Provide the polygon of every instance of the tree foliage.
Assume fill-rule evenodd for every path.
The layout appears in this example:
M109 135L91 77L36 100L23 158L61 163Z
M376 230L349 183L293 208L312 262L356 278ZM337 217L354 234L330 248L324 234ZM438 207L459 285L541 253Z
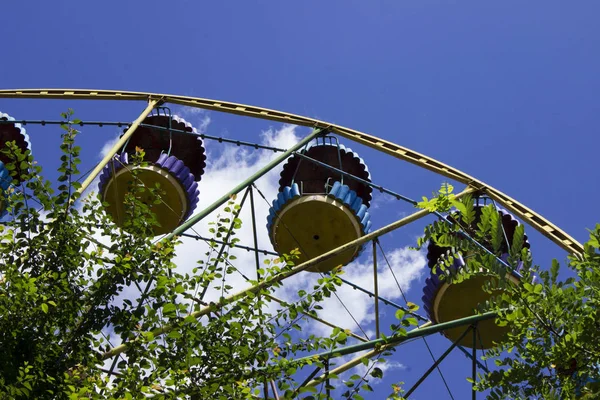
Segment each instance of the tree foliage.
M512 242L506 244L509 250L506 261L501 260L501 248L506 239L495 205L491 202L482 208L479 218L475 218L474 201L470 195L457 200L450 185L445 185L432 199L424 198L419 207L448 214L449 218L437 221L426 227L425 234L418 242L419 247L432 240L441 246L451 247L449 254L467 254L466 267L457 273L451 274L447 267L452 257L443 259L437 266L447 273L446 278L453 282L463 281L476 274L486 273L491 277L482 289L491 294L491 301L480 305L479 311L497 311L496 324L510 328L506 339L486 353L486 358L494 360L496 368L485 374L479 374L476 390L488 390L490 399L553 398L600 398L598 386L600 358L600 247L600 224L592 230L583 254L568 256L566 279L560 279L560 265L556 259L548 269L533 264L529 250L523 247L524 228L522 224L516 228ZM522 276L516 285L508 279L512 271L522 266L519 271Z
M127 214L123 229L117 228L103 211L104 206L96 197L79 198L79 147L75 145L78 132L73 126L79 124L71 110L61 116L71 122L62 126L61 160L57 187L43 177L42 170L29 151L22 153L14 143L8 143L3 151L14 161L8 167L13 177L23 176L23 183L13 179L13 188L1 195L11 217L0 228L0 345L4 354L0 359L0 398L137 398L250 399L262 396L265 384L275 381L282 397L328 398L326 386L298 388L306 374L298 373L305 366L325 367L327 360L300 356L334 349L348 341L348 332L336 328L328 338L303 333L300 323L309 313L316 316L322 302L331 295L341 283L338 270L320 279L311 292L299 291L297 302L274 305L271 295L281 283L271 279L293 268L295 253L266 261L259 273L264 284L261 290L233 298L227 277L238 273L231 248L238 240L235 236L242 223L238 216L240 208L234 196L211 226L212 241L191 273L181 273L173 262L179 237L157 241L152 238L152 229L158 223L149 204L141 200L149 194L160 203L161 187L144 187L136 177L135 168L125 201ZM369 379L379 379L384 372L375 365L383 356L373 361L365 359L367 374L352 376L344 382L348 389L343 396L360 400L360 391L371 390ZM215 289L221 297L213 303L205 304L202 293ZM404 319L392 331L402 335L412 321ZM132 165L143 165L144 151L137 148ZM189 315L210 306L210 312L201 318ZM110 357L119 345L127 349L116 359ZM342 379L331 374L328 385ZM227 241L221 252L216 240ZM257 285L257 281L249 279L248 285ZM393 392L400 393L401 389L396 385Z

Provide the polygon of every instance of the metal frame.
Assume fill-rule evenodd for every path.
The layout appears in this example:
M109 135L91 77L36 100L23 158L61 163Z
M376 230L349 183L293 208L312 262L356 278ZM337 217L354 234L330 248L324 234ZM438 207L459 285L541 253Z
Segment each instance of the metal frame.
M148 99L148 105L140 115L115 144L108 152L98 165L94 168L81 185L81 186L78 190L79 195L83 193L96 177L121 148L125 145L142 122L159 103L159 100Z
M449 329L463 326L475 324L480 321L491 319L496 317L496 313L492 312L471 316L447 322L435 324L426 323L417 328L407 332L406 335L398 335L383 339L376 339L368 342L336 349L332 351L308 357L307 358L315 359L317 358L322 359L341 356L354 353L365 350L371 350L365 354L357 357L329 372L333 374L340 374L361 363L364 358L369 359L378 355L385 351L411 339L427 336L436 333ZM324 379L323 375L318 378L312 380L306 383L306 386L314 386L320 383Z
M583 246L576 240L541 215L500 191L469 175L432 158L380 138L355 130L323 121L280 111L259 107L230 102L193 97L143 92L77 89L18 89L14 90L0 90L0 98L25 98L103 100L128 100L147 101L157 98L161 99L164 103L169 103L251 117L310 127L323 129L406 161L477 189L497 201L552 241L571 254L576 255L583 253Z
M376 334L376 338L380 338L380 332L379 309L379 299L378 282L377 259L377 239L374 239L372 243L373 255L373 264L374 286L374 306L375 312Z
M323 133L323 129L319 128L315 128L312 132L289 149L281 154L258 171L217 200L198 214L194 215L172 232L165 237L164 240L170 239L186 231L196 223L204 218L226 202L233 196L236 195L276 166L282 162L290 155L314 138L317 137Z
M222 299L219 304L212 304L188 315L196 319L212 313L225 306L235 301L248 295L256 293L279 282L322 262L342 252L362 245L374 239L415 221L430 214L427 210L421 210L392 223L332 250L296 266L290 270L274 276L267 280L263 280L256 285L245 289L239 292ZM126 351L129 345L125 343L119 346L113 348L102 355L101 359L107 359ZM169 324L152 331L155 338L171 331L176 327L173 325ZM458 198L470 193L472 193L473 189L468 188L456 196Z
M83 193L104 167L124 145L154 108L165 103L169 103L304 126L312 126L313 132L289 149L285 150L234 140L213 137L218 140L241 145L247 145L282 152L279 156L162 239L167 240L179 235L191 236L184 232L229 200L234 195L247 188L245 195L250 194L254 237L254 247L238 246L254 252L258 270L259 252L268 253L258 248L253 192L253 183L293 153L318 164L324 164L302 154L298 150L313 139L323 134L333 133L467 185L466 189L455 197L475 192L486 195L503 206L570 254L578 256L583 252L583 246L565 232L537 213L498 190L458 170L436 160L401 146L362 132L322 121L279 111L229 102L191 97L139 92L99 90L61 89L22 89L18 90L0 90L0 98L24 98L147 101L147 106L103 159L86 178L78 192ZM422 337L453 327L473 324L462 336L473 330L473 355L462 350L472 358L473 386L476 378L477 359L476 355L477 321L496 317L492 312L434 325L429 322L403 336L380 339L379 320L379 299L385 304L392 304L378 296L376 246L378 237L419 219L429 214L427 210L422 210L297 266L287 272L263 281L258 275L259 284L225 298L219 305L212 304L190 314L196 318L218 311L221 307L249 294L254 293L283 280L348 249L373 241L374 253L374 293L367 293L375 297L377 339L371 341L354 334L349 334L365 343L337 349L330 353L314 356L328 361L330 358L363 350L372 349L368 353L325 373L316 379L317 369L302 385L313 386L328 379L328 374L338 374L356 365L365 357L372 357L413 337ZM128 344L124 343L107 351L102 358L107 359L127 351ZM454 343L434 364L409 393L436 367L458 343ZM414 203L411 199L376 185L368 184L399 199ZM168 325L153 331L155 338L170 331L175 327ZM122 125L126 123L92 122L98 125ZM311 318L333 327L334 325L309 314ZM29 121L45 125L46 121ZM282 302L272 296L268 296L274 301ZM325 165L334 171L338 168ZM275 385L271 381L276 397ZM20 123L27 121L10 121Z
M433 364L421 377L404 395L407 399L418 387L429 375L435 369L439 366L439 365L450 353L466 335L470 331L474 328L468 327L459 338L452 343L452 344Z
M376 257L378 241L375 238L372 243L373 244L374 258L374 285L375 309L377 337L380 337L379 330L378 294L377 285L377 261ZM256 251L258 248L256 237L255 212L254 207L252 207L252 217L254 240L254 246L256 258L256 267L259 268L258 254ZM248 186L240 205L241 208L249 191L252 199L252 188L255 184L253 183ZM307 313L306 315L324 324L335 328L336 326L324 320L318 318ZM327 363L327 367L324 376L326 386L329 388L329 381L328 376L329 372L328 363L329 357L324 361ZM475 365L479 364L476 358L476 354L472 355L462 348L463 347L458 346L462 351L466 353L469 357L473 359L473 364ZM368 339L363 338L348 331L349 336L351 336L364 342L368 342ZM440 373L438 365L441 359L437 361L433 357L435 363L431 370L437 368ZM281 303L281 300L269 295L266 296L271 299ZM456 345L455 343L442 358L446 356ZM428 373L422 379L424 380ZM360 290L365 290L359 287ZM441 379L444 379L443 374ZM353 284L352 286L356 288Z

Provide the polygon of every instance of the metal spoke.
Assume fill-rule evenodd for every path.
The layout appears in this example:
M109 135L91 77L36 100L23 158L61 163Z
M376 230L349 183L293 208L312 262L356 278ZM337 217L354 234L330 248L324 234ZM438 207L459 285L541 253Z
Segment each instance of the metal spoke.
M473 329L471 326L465 330L457 340L453 342L453 343L442 355L423 375L404 396L404 397L408 398L437 366L443 361L446 357L457 345L466 335L469 331Z

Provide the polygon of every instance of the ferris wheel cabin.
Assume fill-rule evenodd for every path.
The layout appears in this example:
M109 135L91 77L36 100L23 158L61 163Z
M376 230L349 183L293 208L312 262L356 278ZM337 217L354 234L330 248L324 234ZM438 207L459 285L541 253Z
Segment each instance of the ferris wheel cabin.
M370 174L364 161L350 149L338 143L335 137L326 136L315 140L311 145L291 157L283 167L279 182L279 193L269 211L267 227L271 241L276 252L280 254L288 254L296 248L301 252L295 263L301 263L325 253L362 236L370 231L371 227L370 215L368 209L372 196L372 188L365 182L370 182ZM306 270L313 272L328 272L341 265L346 265L359 256L363 247L346 250ZM353 179L327 167L333 167L363 180L364 182Z
M0 149L5 149L7 142L14 142L23 153L27 150L31 150L31 143L28 135L25 129L21 124L14 122L16 120L7 114L0 112L0 137ZM13 178L6 165L12 161L9 155L0 152L0 189L5 197L14 178L19 182L23 181L23 171L18 171L19 163L16 164L17 172ZM4 201L0 199L0 217L3 217L7 212Z
M473 254L464 255L457 253L453 253L450 247L442 247L430 240L427 250L428 267L432 269L430 276L426 280L426 285L423 290L423 298L424 308L432 322L441 323L473 315L479 305L490 299L492 295L481 288L493 275L491 271L483 270L460 282L452 283L446 278L451 274L459 272L466 267L468 258ZM500 342L508 330L499 326L492 319L479 322L477 328L478 334L477 349L487 349L493 347L494 342ZM507 261L509 248L506 242L512 243L515 229L520 223L510 214L505 210L497 209L506 239L501 248L501 260ZM448 339L455 341L460 338L465 328L454 328L442 332ZM462 346L473 348L473 340L468 334L458 343ZM450 266L444 272L438 265L443 259L450 260ZM480 217L481 206L475 206L477 216L473 224L477 224ZM514 283L518 283L518 279L508 271L507 278ZM523 248L531 247L525 234L523 241ZM522 265L520 261L518 268Z
M99 192L103 201L109 204L106 210L116 224L123 227L127 217L124 200L132 184L142 184L146 189L141 196L141 201L145 202L155 214L158 224L153 231L154 235L161 235L171 232L188 218L196 208L199 193L198 186L206 165L206 156L202 141L195 128L183 119L159 108L155 114L148 116L138 128L119 154L107 164L100 176ZM136 148L144 149L146 165L132 165L132 157L136 152ZM160 187L158 196L147 189Z

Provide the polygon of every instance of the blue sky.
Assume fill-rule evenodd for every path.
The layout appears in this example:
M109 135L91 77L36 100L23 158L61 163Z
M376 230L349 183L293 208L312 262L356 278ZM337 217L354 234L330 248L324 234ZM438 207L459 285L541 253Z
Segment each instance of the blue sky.
M460 169L509 194L545 216L582 242L587 238L586 230L600 220L591 205L598 196L600 175L596 161L600 120L600 52L600 26L597 21L600 4L594 1L562 2L556 1L504 2L450 1L329 1L278 2L110 1L92 4L72 1L3 4L0 28L4 52L0 66L1 88L89 88L149 91L221 99L292 112L362 130L428 155ZM52 119L69 106L83 119L133 120L144 105L135 103L37 101L0 99L0 109L19 119ZM376 182L413 198L431 194L444 179L365 148L352 145L366 161ZM207 133L254 141L265 140L258 135L264 130L281 131L282 125L213 113L195 114L182 110L195 125L209 117ZM405 366L389 373L410 386L431 363L421 342L401 347L394 359ZM57 162L57 130L30 126L34 155L51 170ZM465 378L471 368L459 352L441 364L456 399L469 394ZM99 160L99 149L117 133L114 129L87 129L81 136L86 169ZM544 266L554 257L564 260L565 253L529 228L534 259ZM371 210L376 228L390 222L411 208L382 200L379 208ZM423 225L415 225L384 238L383 245L394 249L413 244ZM415 394L415 398L444 398L446 393L438 376L434 374ZM449 343L436 335L429 342L439 356ZM408 294L411 300L420 301L422 283L414 281ZM377 387L376 399L388 393L388 379ZM222 155L218 146L209 142L214 157Z

